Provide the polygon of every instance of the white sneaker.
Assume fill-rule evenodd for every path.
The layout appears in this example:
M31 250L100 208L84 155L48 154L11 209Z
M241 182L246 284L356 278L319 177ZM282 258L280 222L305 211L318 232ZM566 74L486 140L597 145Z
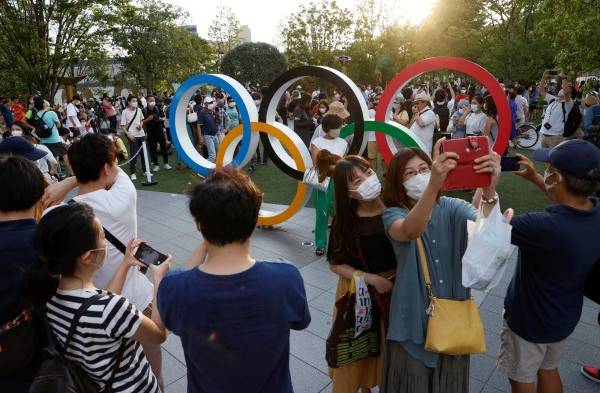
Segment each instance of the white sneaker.
M154 172L158 172L160 169L159 165L155 165L153 169Z
M165 164L164 167L165 170L171 170L172 168L173 167L168 164Z
M138 180L137 179L137 177L135 173L132 173L130 177L132 181Z

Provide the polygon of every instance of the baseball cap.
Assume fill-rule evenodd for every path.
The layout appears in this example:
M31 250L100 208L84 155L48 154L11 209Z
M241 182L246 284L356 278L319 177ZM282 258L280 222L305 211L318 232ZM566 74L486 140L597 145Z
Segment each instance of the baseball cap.
M214 98L210 96L206 96L208 97L205 97L204 102L203 100L204 104L209 104L214 102Z
M418 101L430 102L431 100L430 96L426 93L422 92L420 92L415 96L414 100L415 102Z
M40 159L45 156L47 152L35 148L33 144L26 139L20 136L13 136L3 140L0 144L0 154L11 154L23 157L33 161Z
M551 149L539 149L533 152L533 159L542 162L547 162L560 171L579 179L586 179L593 180L598 178L598 171L600 171L600 149L590 142L582 140L568 140L563 142Z

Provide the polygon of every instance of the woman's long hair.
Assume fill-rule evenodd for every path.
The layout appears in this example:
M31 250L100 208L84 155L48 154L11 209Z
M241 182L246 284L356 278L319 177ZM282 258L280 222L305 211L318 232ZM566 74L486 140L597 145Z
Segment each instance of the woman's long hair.
M432 160L423 150L416 148L403 148L394 155L388 167L383 194L383 201L386 207L400 207L408 209L412 208L414 204L411 199L407 196L406 190L404 186L404 174L408 161L417 156L427 163L431 168ZM439 200L440 195L437 196Z
M489 95L485 97L485 113L489 116L495 118L493 119L497 119L498 112L497 109L495 102L492 96L490 95Z
M74 203L57 207L43 216L39 223L34 236L33 245L40 258L40 264L38 268L30 271L25 278L27 298L32 305L44 305L55 293L57 288L60 275L74 275L78 258L86 252L97 247L98 230L94 223L94 212L87 204Z
M333 224L334 253L338 255L344 255L350 257L357 257L358 253L356 245L356 233L354 227L354 217L358 202L355 198L350 198L349 194L348 183L356 179L356 170L364 172L371 168L368 162L364 158L357 155L349 155L338 162L334 170L332 178L334 183L336 215Z

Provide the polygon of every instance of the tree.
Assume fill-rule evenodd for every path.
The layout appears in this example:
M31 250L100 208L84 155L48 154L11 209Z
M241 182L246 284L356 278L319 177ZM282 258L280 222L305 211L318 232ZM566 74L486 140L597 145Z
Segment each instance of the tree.
M115 2L108 0L73 0L69 1L59 0L2 0L0 6L0 63L10 63L10 73L19 80L19 84L26 87L29 93L39 93L50 100L58 91L60 78L64 77L74 66L87 61L92 53L97 54L105 51L104 38L110 24L107 16L113 14Z
M178 25L188 16L181 8L165 3L159 3L155 0L142 0L139 6L126 3L119 5L119 11L115 17L116 21L112 34L112 39L115 45L119 50L121 60L127 72L136 79L139 85L146 88L149 93L155 92L157 85L180 80L194 73L205 71L209 64L211 53L208 43L199 37L193 35Z
M231 8L222 6L217 8L217 13L209 28L208 35L218 54L223 54L228 52L237 45L239 44L239 39L240 23L237 17Z
M297 11L290 15L286 23L280 27L280 34L285 50L286 57L291 66L311 64L316 65L338 66L334 56L349 46L352 36L352 14L350 10L339 7L335 0L329 1L322 0L318 2L313 1L307 4L301 5Z
M600 56L600 10L600 2L587 0L544 0L541 9L542 17L537 27L537 32L550 41L557 52L555 59L556 63L564 69L578 71L589 71L598 68Z
M234 48L224 56L220 66L223 73L243 83L250 82L257 82L263 85L268 85L278 76L282 73L287 70L287 62L284 56L280 53L276 47L265 43L245 43Z

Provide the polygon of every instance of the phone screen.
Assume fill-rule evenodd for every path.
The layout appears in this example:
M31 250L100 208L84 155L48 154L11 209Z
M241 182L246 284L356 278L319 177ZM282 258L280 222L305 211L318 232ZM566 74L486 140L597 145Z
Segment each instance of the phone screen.
M502 172L514 172L520 170L519 157L513 156L504 156L506 157L501 157L501 168Z
M166 258L166 256L157 251L145 243L141 243L134 257L141 262L147 265L160 265Z

